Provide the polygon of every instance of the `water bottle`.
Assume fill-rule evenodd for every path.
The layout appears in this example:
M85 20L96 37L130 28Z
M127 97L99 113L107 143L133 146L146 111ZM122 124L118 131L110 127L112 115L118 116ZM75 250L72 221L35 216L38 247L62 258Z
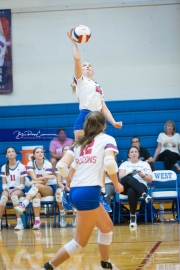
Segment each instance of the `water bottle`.
M164 220L164 206L165 205L161 204L159 206L159 219L162 223Z
M24 213L21 215L21 219L23 224L24 229L26 229L27 226L26 221L26 217Z

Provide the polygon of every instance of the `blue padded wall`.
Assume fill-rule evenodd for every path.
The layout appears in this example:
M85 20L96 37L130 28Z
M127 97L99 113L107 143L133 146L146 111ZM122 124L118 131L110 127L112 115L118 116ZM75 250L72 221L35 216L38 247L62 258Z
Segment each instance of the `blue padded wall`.
M180 98L173 98L171 99L132 100L120 101L112 101L106 102L107 106L117 121L123 121L123 128L119 130L114 128L108 123L106 131L109 134L115 137L119 149L118 162L127 159L127 150L131 143L131 138L134 136L139 136L141 140L141 146L146 147L152 155L153 155L157 145L157 137L160 132L163 132L164 124L167 120L172 120L176 122L177 132L180 132ZM40 105L4 106L0 107L0 131L3 132L3 129L45 129L52 133L56 132L58 127L66 128L67 136L73 138L73 126L79 111L79 103L71 103L69 104L50 104ZM12 141L8 142L5 140L0 142L0 167L7 161L4 154L6 148L11 145L15 147L18 153L18 158L20 161L21 157L20 153L22 146L39 145L43 145L46 151L45 154L48 159L49 157L49 145L50 141L41 140L25 141ZM162 169L164 164L159 162L157 165L157 169Z

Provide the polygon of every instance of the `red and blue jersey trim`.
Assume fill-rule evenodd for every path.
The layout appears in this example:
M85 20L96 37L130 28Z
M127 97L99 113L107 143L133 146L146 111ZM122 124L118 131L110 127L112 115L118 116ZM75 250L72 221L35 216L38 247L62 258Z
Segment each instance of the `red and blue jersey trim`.
M27 173L28 172L25 171L21 172L21 175L26 175Z
M44 171L48 172L52 172L52 169L50 168L48 168Z
M107 144L105 147L105 149L112 148L116 150L118 150L117 146L116 146L112 144Z

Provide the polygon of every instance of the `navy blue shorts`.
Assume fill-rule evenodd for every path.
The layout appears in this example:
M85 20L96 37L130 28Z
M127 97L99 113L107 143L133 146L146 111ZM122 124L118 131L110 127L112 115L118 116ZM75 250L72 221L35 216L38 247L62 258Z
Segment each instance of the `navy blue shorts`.
M85 186L81 187L74 187L70 188L70 197L72 204L77 210L81 211L88 210L92 210L98 208L100 205L100 195L101 187L99 186Z
M46 185L52 188L53 192L53 195L55 193L56 189L56 185Z
M81 110L79 114L77 119L76 120L75 124L74 125L74 130L82 130L84 129L83 125L84 127L84 123L86 118L86 116L92 111L84 109L82 110Z
M12 190L16 188L17 187L9 187L9 190ZM25 190L21 190L21 191L25 193Z

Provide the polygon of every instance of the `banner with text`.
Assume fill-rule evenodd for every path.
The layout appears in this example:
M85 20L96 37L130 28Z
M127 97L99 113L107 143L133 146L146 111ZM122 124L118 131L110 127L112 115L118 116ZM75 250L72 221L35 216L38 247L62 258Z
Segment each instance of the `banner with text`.
M12 73L12 49L11 20L11 11L10 9L6 9L4 10L0 10L0 94L4 94L13 92Z
M0 132L0 141L7 141L5 142L12 141L42 141L42 140L46 141L54 139L56 137L57 137L55 129L1 129Z

